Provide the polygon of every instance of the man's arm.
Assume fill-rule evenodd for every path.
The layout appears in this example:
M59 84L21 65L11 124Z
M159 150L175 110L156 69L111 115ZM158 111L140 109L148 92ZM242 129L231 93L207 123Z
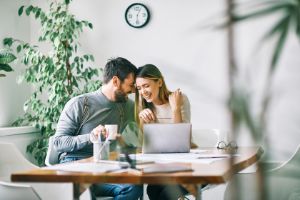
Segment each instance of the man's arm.
M54 146L58 152L71 152L79 150L83 148L87 145L91 143L89 137L90 134L86 134L80 135L78 134L80 126L82 122L81 121L83 117L83 98L81 98L75 97L68 102L65 107L61 114L59 121L57 125L54 141Z

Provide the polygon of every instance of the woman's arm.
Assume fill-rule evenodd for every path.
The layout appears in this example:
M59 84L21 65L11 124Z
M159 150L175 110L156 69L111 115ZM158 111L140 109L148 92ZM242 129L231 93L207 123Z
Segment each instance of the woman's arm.
M191 115L190 104L189 100L185 94L182 94L183 102L182 107L181 105L181 110L182 122L186 123L190 123L191 121Z
M183 99L182 94L180 90L181 89L177 89L176 91L169 95L169 102L171 109L173 122L176 123L181 123L183 121L182 118L181 107L183 103Z

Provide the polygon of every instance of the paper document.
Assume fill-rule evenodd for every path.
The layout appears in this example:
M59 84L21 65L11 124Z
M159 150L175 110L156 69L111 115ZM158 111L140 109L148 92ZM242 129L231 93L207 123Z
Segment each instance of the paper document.
M209 164L215 161L224 158L218 158L212 159L206 158L208 159L197 159L199 158L199 154L189 153L165 153L163 154L136 154L136 160L150 161L154 161L158 163L166 163L175 162L192 163L196 163Z
M199 159L204 158L229 158L231 155L229 154L198 154L198 157ZM238 154L232 154L232 156L236 156L234 157L239 156L241 155Z
M56 165L48 167L43 168L41 169L54 170L62 171L79 172L86 172L97 173L101 173L119 170L123 168L118 164L112 163L103 163L101 162L97 163L93 162L89 163L79 163L73 162L75 163L69 163Z
M199 154L201 154L205 152L208 152L210 150L196 149L192 149L191 148L190 153Z

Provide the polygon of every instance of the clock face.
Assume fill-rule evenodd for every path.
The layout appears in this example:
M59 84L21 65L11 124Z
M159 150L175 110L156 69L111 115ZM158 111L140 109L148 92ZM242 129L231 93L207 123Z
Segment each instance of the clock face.
M138 3L133 3L135 4L131 4L126 10L125 15L126 22L131 26L135 28L140 28L146 25L148 22L150 18L150 14L149 11L145 5Z

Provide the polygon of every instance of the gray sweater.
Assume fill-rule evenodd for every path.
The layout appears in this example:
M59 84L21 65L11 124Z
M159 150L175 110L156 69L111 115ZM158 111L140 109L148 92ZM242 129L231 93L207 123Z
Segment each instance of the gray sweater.
M134 122L134 105L133 101L129 100L125 103L118 103L111 101L102 93L100 88L100 90L75 97L70 100L65 106L61 114L57 127L55 135L54 144L55 149L59 152L66 152L66 157L74 157L83 158L92 156L93 152L93 147L91 141L90 143L89 135L94 128L99 125L112 124L118 124L119 133L123 132L127 124ZM79 127L83 119L84 100L86 96L88 100L88 113L86 122L83 125L79 131Z

